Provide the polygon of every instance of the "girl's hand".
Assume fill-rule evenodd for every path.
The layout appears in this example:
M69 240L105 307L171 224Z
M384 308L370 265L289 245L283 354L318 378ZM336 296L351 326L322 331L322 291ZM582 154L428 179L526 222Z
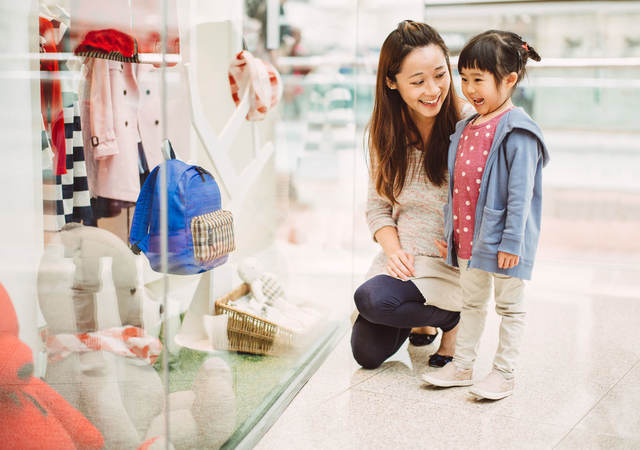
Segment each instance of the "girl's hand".
M437 247L441 257L446 260L448 251L448 244L444 240L440 240L434 239L434 242Z
M415 275L414 262L414 257L412 254L408 253L402 249L397 249L387 256L387 270L390 275L405 281L407 278Z
M508 269L516 266L519 262L519 256L504 252L498 250L498 267L502 269Z

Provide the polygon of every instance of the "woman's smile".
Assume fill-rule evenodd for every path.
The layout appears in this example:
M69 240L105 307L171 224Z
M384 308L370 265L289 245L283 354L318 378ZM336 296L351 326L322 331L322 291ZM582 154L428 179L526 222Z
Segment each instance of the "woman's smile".
M423 100L419 99L418 102L428 107L435 107L438 103L441 97L441 94L438 94L438 96L432 100Z

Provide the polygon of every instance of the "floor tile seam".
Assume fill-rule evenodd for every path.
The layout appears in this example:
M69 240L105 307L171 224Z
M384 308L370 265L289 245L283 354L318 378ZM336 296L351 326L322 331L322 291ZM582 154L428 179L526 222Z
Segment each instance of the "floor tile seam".
M612 385L609 389L605 391L590 409L574 424L566 435L553 447L554 449L558 447L580 424L603 400L628 374L636 368L640 366L640 360L638 360Z
M379 370L376 372L361 380L354 384L350 384L349 388L352 388L381 374L385 372L390 369L391 369L390 365L389 367L384 367Z
M341 391L331 394L327 398L316 403L317 405L321 405L326 403L336 398L357 386L369 380L383 372L389 369L389 367L381 370L354 384L350 384L347 388L341 390ZM359 389L354 389L357 390Z
M315 401L308 402L308 404L303 405L299 405L298 408L305 410L324 404L331 400L336 398L350 390L354 387L364 382L369 380L379 374L389 369L390 368L385 368L354 384L350 384L348 387L341 390L337 392L332 393L327 397L319 399ZM308 383L297 393L296 397L303 394L304 389ZM310 378L309 382L312 380Z

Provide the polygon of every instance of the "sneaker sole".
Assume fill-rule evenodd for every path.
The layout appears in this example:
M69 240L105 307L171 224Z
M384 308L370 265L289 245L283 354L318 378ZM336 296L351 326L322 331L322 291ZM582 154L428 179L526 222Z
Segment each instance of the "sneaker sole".
M499 393L486 391L481 390L476 388L471 388L469 394L473 396L477 399L500 400L513 394L513 390Z
M456 387L469 386L473 384L473 380L444 380L432 378L425 374L426 375L422 375L422 380L432 385L439 387Z

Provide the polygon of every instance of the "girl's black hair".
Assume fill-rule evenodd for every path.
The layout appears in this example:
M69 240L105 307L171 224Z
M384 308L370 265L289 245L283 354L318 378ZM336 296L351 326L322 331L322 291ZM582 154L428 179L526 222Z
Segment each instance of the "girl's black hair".
M508 73L516 72L518 76L515 87L522 79L526 72L525 66L528 59L540 61L540 56L532 46L528 44L518 35L512 32L496 30L489 30L474 37L466 44L459 55L458 68L459 74L464 69L471 69L475 68L492 73L497 86Z

